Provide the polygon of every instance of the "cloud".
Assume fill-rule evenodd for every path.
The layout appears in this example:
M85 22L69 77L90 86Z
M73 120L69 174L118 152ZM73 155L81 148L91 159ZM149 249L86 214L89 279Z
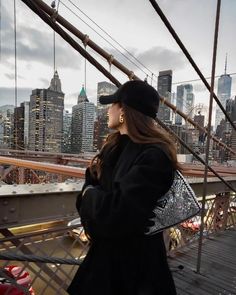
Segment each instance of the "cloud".
M50 83L51 82L47 80L49 79L41 78L40 77L40 82L41 80L43 84L42 88L45 87L43 88L48 88Z
M14 80L15 79L15 75L10 73L4 73L5 77L9 79L10 80ZM24 79L24 77L18 74L17 77L21 79Z
M53 31L49 28L43 32L39 29L31 27L30 24L25 24L19 23L17 26L17 30L16 34L17 38L17 59L25 61L29 64L35 62L42 63L48 65L53 65ZM2 61L4 64L9 66L10 61L14 56L15 52L14 45L14 32L13 21L12 16L8 12L4 5L2 7L3 10L2 15L5 15L2 19L2 48L1 52L2 56ZM82 58L80 54L75 51L72 47L63 40L56 33L56 64L60 67L75 69L80 69L81 63Z
M9 104L15 105L15 90L12 86L12 88L8 87L0 87L0 105ZM32 88L18 88L17 91L17 99L18 105L22 102L31 100L30 99L30 96L32 92Z
M183 69L187 63L186 62L184 57L182 53L172 50L163 47L155 46L137 55L137 59L141 61L146 66L158 71L163 70L169 69L176 70Z
M145 51L140 52L137 48L130 48L126 50L132 55L130 55L126 52L122 50L120 54L115 48L110 49L110 48L104 49L108 52L114 56L118 61L124 65L129 69L135 72L141 68L143 70L150 75L150 73L145 67L149 69L152 72L158 74L158 71L170 69L175 70L179 70L184 68L187 64L186 60L181 52L172 50L162 47L157 46L149 49ZM125 57L127 55L128 59ZM134 56L135 58L131 57Z

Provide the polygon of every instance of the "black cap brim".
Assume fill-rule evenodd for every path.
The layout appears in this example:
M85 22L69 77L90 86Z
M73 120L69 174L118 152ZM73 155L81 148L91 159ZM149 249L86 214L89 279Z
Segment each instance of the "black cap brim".
M100 104L106 105L107 104L111 104L119 101L116 95L115 94L111 94L113 95L101 96L100 95L99 99Z

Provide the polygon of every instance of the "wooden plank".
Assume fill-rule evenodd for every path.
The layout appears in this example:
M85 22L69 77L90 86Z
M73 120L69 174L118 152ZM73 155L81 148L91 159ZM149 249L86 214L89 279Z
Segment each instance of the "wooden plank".
M198 274L194 271L196 270L198 246L198 241L182 249L177 250L174 258L168 260L173 271L173 275L176 285L178 295L192 294L203 295L216 295L220 294L231 295L236 294L236 257L235 253L236 245L236 229L231 229L223 232L218 233L211 238L205 240L202 249L202 257L201 274ZM178 265L184 265L184 270L178 270Z

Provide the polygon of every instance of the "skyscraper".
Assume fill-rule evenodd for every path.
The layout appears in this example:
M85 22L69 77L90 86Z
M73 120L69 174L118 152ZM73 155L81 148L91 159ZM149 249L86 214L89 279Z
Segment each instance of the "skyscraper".
M63 116L63 130L62 147L62 152L65 153L71 153L71 131L72 117L72 113L69 113L69 111L64 111Z
M190 84L182 84L178 86L177 85L177 90L176 105L177 109L181 110L183 112L188 115L188 117L192 118L193 116L194 101L193 86ZM182 125L182 118L180 115L176 114L175 120L175 124L180 125Z
M158 81L158 91L159 95L164 97L164 98L170 102L171 100L171 96L172 76L172 70L167 70L165 71L161 71L159 72ZM170 124L171 122L171 112L170 108L163 104L160 104L158 114L158 118L166 123Z
M37 151L61 152L62 137L63 121L64 99L64 94L61 89L61 82L58 75L56 70L55 72L48 89L34 89L30 97L30 104L29 137L29 149Z
M99 102L99 97L102 95L107 95L111 94L115 92L117 88L116 86L108 82L104 81L105 82L99 82L97 86L97 112L96 137L97 135L96 141L96 145L97 143L96 149L101 149L105 139L109 133L110 131L107 125L107 105L101 105Z
M82 87L81 91L78 97L77 105L73 106L72 110L72 114L71 137L71 148L73 153L87 152L91 152L94 150L93 145L94 128L95 112L95 105L88 100L84 87Z
M232 79L229 74L226 73L227 69L227 57L226 55L225 67L225 71L223 75L222 74L218 80L218 83L217 96L223 107L226 108L226 102L231 96L231 91ZM222 119L225 119L225 116L217 104L216 106L215 125L215 129L219 125Z
M13 118L14 106L4 106L0 108L0 147L3 148L11 148L13 140L13 126L14 122Z
M184 92L184 85L179 85L178 87L177 85L176 101L176 106L178 110L183 111ZM180 115L176 114L175 119L175 124L178 125L182 125L182 117Z

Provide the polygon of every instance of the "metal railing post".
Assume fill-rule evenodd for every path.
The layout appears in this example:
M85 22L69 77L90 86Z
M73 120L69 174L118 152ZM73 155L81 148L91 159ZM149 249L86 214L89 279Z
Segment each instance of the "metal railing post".
M201 261L202 248L203 236L204 227L205 205L206 200L207 184L208 170L209 156L209 148L210 144L211 126L212 116L213 96L214 92L215 70L216 60L217 50L218 36L219 26L220 12L221 0L218 0L217 3L216 15L215 26L214 41L213 50L212 63L211 84L210 94L209 109L209 117L207 131L206 153L205 166L204 176L203 189L202 201L201 222L200 232L199 243L198 251L197 264L197 273L200 273Z

